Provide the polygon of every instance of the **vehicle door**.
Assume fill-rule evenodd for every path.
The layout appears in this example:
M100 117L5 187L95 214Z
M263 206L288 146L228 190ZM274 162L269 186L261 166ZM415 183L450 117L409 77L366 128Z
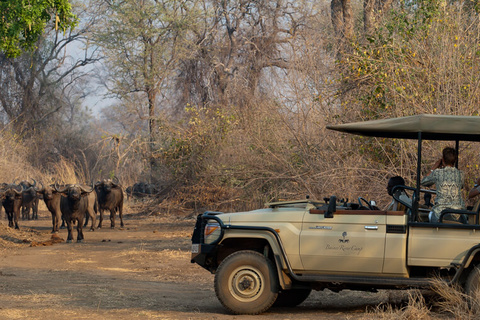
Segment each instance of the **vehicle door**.
M386 231L386 212L378 210L338 210L334 213L333 218L325 218L323 210L312 209L305 215L300 236L300 256L305 270L310 271L344 273L381 273L383 268Z
M408 249L408 266L450 267L454 264L461 264L469 249L476 245L480 242L480 233L477 226L457 224L441 223L416 223L414 222L409 224Z

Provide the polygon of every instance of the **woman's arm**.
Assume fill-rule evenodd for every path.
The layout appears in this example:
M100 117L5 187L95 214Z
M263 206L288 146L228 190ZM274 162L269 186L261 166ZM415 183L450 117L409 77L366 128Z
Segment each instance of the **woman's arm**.
M476 178L474 187L470 190L468 195L468 199L470 199L480 194L480 178Z

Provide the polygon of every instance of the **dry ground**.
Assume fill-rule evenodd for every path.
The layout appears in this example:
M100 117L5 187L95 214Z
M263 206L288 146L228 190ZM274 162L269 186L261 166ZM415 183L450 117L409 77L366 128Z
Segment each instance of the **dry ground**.
M85 231L85 243L68 243L62 242L47 246L31 246L32 241L41 242L50 239L51 224L49 214L44 211L40 211L40 219L36 221L20 221L21 231L8 229L2 210L0 226L0 319L113 319L117 320L136 319L330 319L352 319L373 318L365 310L382 302L399 301L405 297L405 293L389 292L369 293L345 291L338 293L327 291L314 293L297 308L274 308L259 316L238 316L228 315L216 298L213 287L213 275L197 265L190 263L190 239L194 224L193 217L170 217L163 215L149 216L132 213L126 215L124 228L110 229L108 218L103 228L93 232ZM62 229L58 235L66 240L66 230Z

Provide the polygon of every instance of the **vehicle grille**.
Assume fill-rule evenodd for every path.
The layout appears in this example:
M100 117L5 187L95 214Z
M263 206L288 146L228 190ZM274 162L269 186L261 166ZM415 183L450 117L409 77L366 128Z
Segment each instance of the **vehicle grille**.
M393 233L402 234L406 233L406 226L404 225L387 225L386 228L386 232L389 233Z

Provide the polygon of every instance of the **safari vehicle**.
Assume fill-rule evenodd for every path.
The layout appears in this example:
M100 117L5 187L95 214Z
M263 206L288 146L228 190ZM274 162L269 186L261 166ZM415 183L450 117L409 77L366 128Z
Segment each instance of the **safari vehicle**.
M418 163L416 187L399 187L410 190L412 203L402 203L408 208L404 211L382 211L371 205L370 201L360 197L357 203L340 202L333 195L324 201L304 200L268 203L264 209L233 213L207 212L198 216L192 238L192 251L191 262L196 263L215 274L214 288L218 299L229 312L236 314L257 314L267 311L272 305L285 306L296 306L305 300L312 290L329 289L335 291L346 289L373 291L380 289L430 288L432 277L441 278L449 284L461 284L469 294L480 284L480 227L478 210L443 210L439 223L431 223L422 219L423 211L420 200L425 192L433 192L420 189L422 140L455 141L458 150L460 141L480 141L480 117L428 115L406 117L327 126L328 129L364 136L404 139L414 139L418 141ZM468 223L456 224L443 221L444 215L453 212L469 216Z

